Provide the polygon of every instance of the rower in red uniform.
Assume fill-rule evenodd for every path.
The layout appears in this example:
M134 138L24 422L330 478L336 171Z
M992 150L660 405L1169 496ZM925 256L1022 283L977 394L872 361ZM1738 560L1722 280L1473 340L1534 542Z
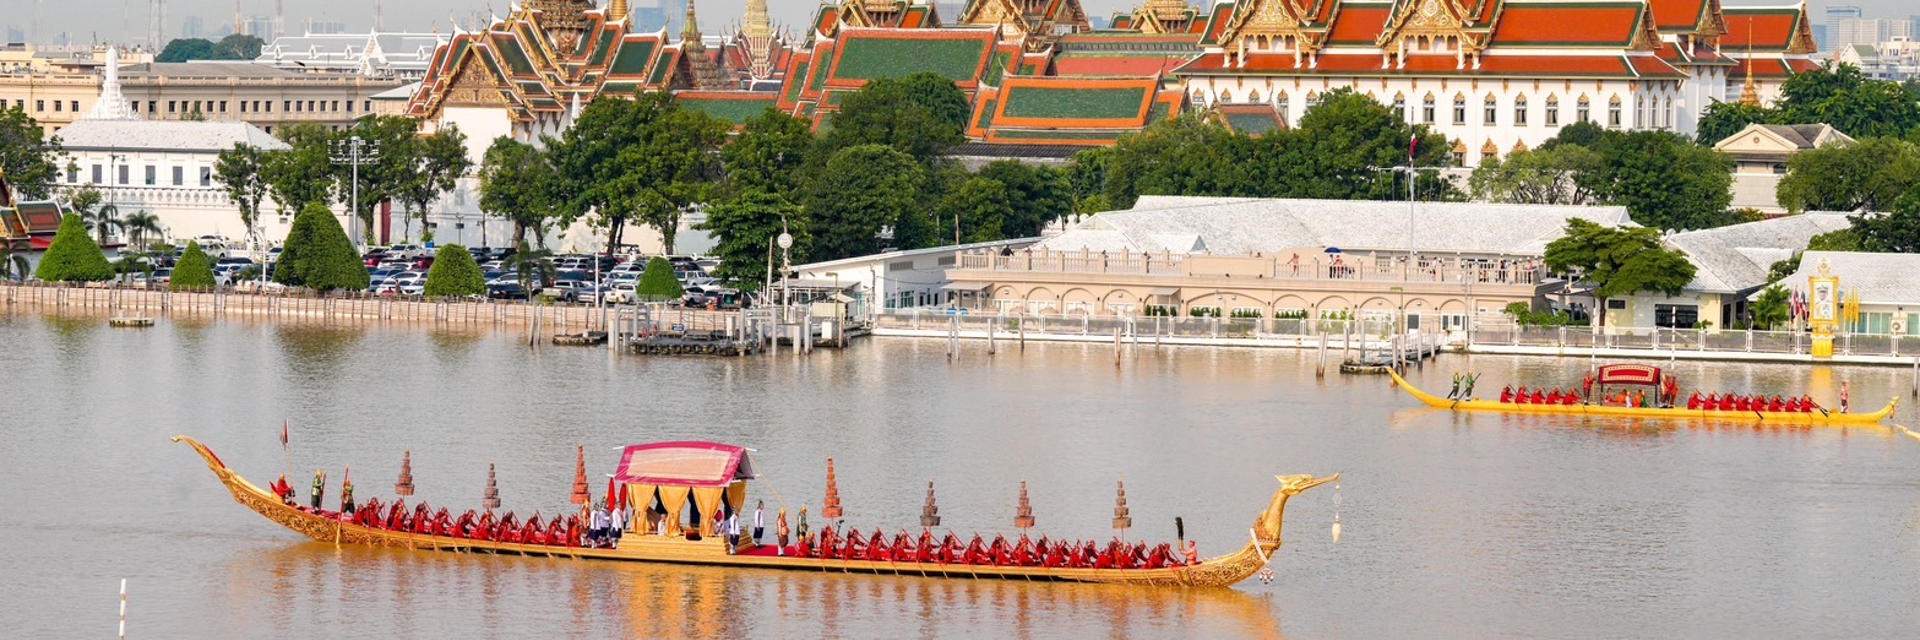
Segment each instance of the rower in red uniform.
M1500 403L1512 403L1514 400L1514 395L1511 386L1505 386L1502 391L1499 400Z
M1810 413L1821 409L1820 405L1819 405L1808 396L1803 395L1801 398L1802 413Z
M1698 410L1702 408L1702 400L1699 393L1696 391L1689 396L1687 407L1690 410Z
M1783 411L1785 403L1783 398L1776 394L1770 399L1768 411L1773 412L1779 412Z
M1537 389L1533 392L1532 399L1532 404L1546 404L1546 399L1543 393Z
M1798 398L1788 398L1784 405L1786 412L1793 413L1798 413L1802 411L1802 408Z
M1561 404L1562 395L1559 389L1555 388L1546 396L1547 404L1557 405Z

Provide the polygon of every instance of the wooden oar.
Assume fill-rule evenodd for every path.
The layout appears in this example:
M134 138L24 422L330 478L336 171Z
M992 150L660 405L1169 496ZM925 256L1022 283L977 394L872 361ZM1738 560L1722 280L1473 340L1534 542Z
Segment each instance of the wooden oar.
M1892 425L1905 434L1917 440L1920 440L1920 433L1918 433L1901 425Z

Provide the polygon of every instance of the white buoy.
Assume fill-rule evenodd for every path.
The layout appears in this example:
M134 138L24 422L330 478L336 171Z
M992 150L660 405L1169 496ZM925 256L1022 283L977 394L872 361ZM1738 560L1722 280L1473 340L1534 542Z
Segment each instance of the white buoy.
M125 632L126 622L126 591L127 579L123 578L120 585L119 626L119 639L124 640L126 636Z

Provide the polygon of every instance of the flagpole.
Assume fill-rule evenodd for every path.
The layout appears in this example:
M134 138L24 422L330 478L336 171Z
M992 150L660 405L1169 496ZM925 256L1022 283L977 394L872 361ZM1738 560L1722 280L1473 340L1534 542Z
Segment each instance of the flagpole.
M281 435L281 439L283 447L283 453L285 464L285 470L283 473L283 478L291 476L291 459L289 443L289 423L283 418L283 430Z

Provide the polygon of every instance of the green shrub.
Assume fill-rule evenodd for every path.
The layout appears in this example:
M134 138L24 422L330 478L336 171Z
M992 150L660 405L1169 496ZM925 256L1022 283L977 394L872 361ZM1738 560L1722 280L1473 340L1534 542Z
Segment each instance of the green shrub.
M95 282L111 280L115 277L115 269L105 256L104 252L88 233L86 227L77 214L68 213L64 216L55 237L35 272L37 278L44 281L71 282Z
M369 277L360 256L340 225L324 204L308 204L297 214L282 251L274 276L274 281L291 286L303 286L319 291L366 289L369 284Z
M636 288L636 295L645 300L657 301L682 298L685 289L675 277L671 265L665 258L656 256L650 260Z
M1265 316L1260 310L1254 309L1234 309L1231 313L1231 318L1238 319L1260 319Z
M189 242L185 251L175 268L169 287L173 291L199 291L211 289L216 285L211 260L197 242Z
M466 247L457 244L441 245L428 273L423 294L428 297L483 296L487 291L484 274L479 267Z

